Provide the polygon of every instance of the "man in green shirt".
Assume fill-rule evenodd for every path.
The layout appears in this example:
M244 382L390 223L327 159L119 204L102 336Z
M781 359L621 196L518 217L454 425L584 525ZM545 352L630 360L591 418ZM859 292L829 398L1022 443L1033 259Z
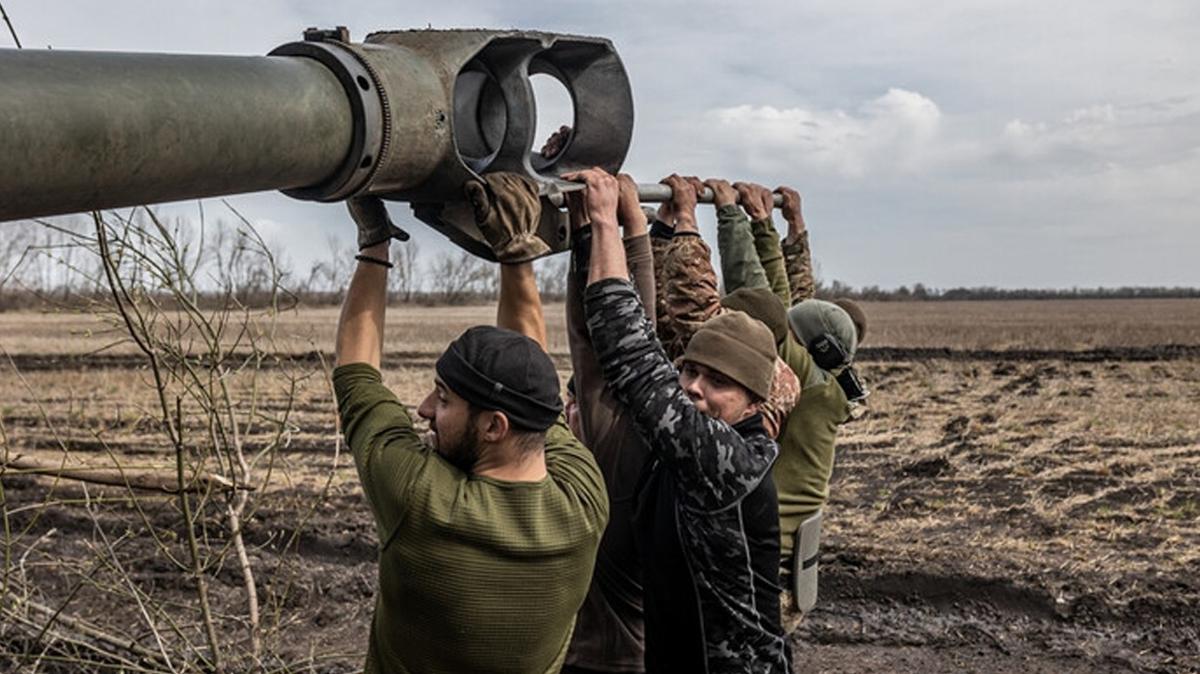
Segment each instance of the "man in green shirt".
M609 513L605 485L594 459L565 426L556 370L545 352L545 324L531 265L538 198L532 182L511 176L489 176L486 183L467 186L481 227L502 262L498 327L474 327L455 340L437 362L434 388L416 411L430 423L432 442L423 442L407 409L383 383L380 374L390 238L404 235L389 222L381 201L371 198L350 203L359 230L360 260L346 295L337 332L337 362L334 383L342 427L376 523L380 547L379 584L366 664L366 672L557 672L565 655L577 612L588 589L596 552Z

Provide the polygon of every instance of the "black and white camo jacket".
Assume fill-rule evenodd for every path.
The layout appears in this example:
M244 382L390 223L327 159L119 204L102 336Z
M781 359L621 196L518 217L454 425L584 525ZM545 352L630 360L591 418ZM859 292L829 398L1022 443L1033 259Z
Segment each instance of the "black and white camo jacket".
M646 551L645 586L647 610L646 671L679 671L685 663L707 673L781 673L789 671L790 653L780 623L778 572L778 504L769 473L779 447L762 429L760 419L733 427L696 409L678 382L678 373L660 345L632 284L621 279L606 279L588 286L584 294L588 328L606 379L619 403L633 411L634 421L652 451L654 478L668 483L656 493L669 495L668 513L654 517L660 529L647 545L657 548L663 544L664 528L676 536L686 568L654 568L674 564L670 552ZM683 643L700 642L694 658L683 655L678 634L682 628L690 633ZM689 588L674 593L657 586L689 583ZM655 643L656 634L668 634L661 641L671 643L672 654Z

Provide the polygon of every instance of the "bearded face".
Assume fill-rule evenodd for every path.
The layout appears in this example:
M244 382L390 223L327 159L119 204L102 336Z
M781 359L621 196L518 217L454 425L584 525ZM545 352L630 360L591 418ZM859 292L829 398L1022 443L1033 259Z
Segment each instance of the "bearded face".
M468 473L472 472L480 456L478 422L481 411L472 409L467 401L453 392L439 380L435 380L435 387L419 406L416 413L429 422L432 438L430 443L441 456L461 470Z

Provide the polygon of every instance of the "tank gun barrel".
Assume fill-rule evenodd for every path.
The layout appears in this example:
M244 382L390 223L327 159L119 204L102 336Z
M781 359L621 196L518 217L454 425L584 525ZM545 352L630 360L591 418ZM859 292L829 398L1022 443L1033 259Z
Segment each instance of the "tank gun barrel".
M298 188L319 183L336 172L348 152L354 130L350 104L334 74L315 60L279 57L244 57L56 51L0 50L0 203L0 221L270 189Z
M600 38L529 31L461 30L378 31L356 44L342 27L331 30L307 29L303 41L284 44L263 57L12 50L0 52L0 221L274 189L301 200L334 201L363 194L412 203L415 215L476 255L492 257L461 191L463 183L491 171L515 171L545 183L568 171L597 166L616 172L624 160L633 131L632 95L626 72L610 41ZM537 109L530 76L543 74L559 80L569 92L575 109L570 132L554 157L534 153ZM557 252L570 245L564 214L547 208L537 233Z

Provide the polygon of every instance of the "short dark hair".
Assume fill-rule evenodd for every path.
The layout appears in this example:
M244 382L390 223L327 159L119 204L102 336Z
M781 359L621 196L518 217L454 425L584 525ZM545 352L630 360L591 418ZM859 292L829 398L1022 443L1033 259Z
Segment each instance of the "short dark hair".
M479 415L485 412L498 412L505 415L509 422L509 431L519 448L526 453L542 449L545 445L546 431L530 430L516 425L503 410L487 409L468 402L468 423L475 424Z

